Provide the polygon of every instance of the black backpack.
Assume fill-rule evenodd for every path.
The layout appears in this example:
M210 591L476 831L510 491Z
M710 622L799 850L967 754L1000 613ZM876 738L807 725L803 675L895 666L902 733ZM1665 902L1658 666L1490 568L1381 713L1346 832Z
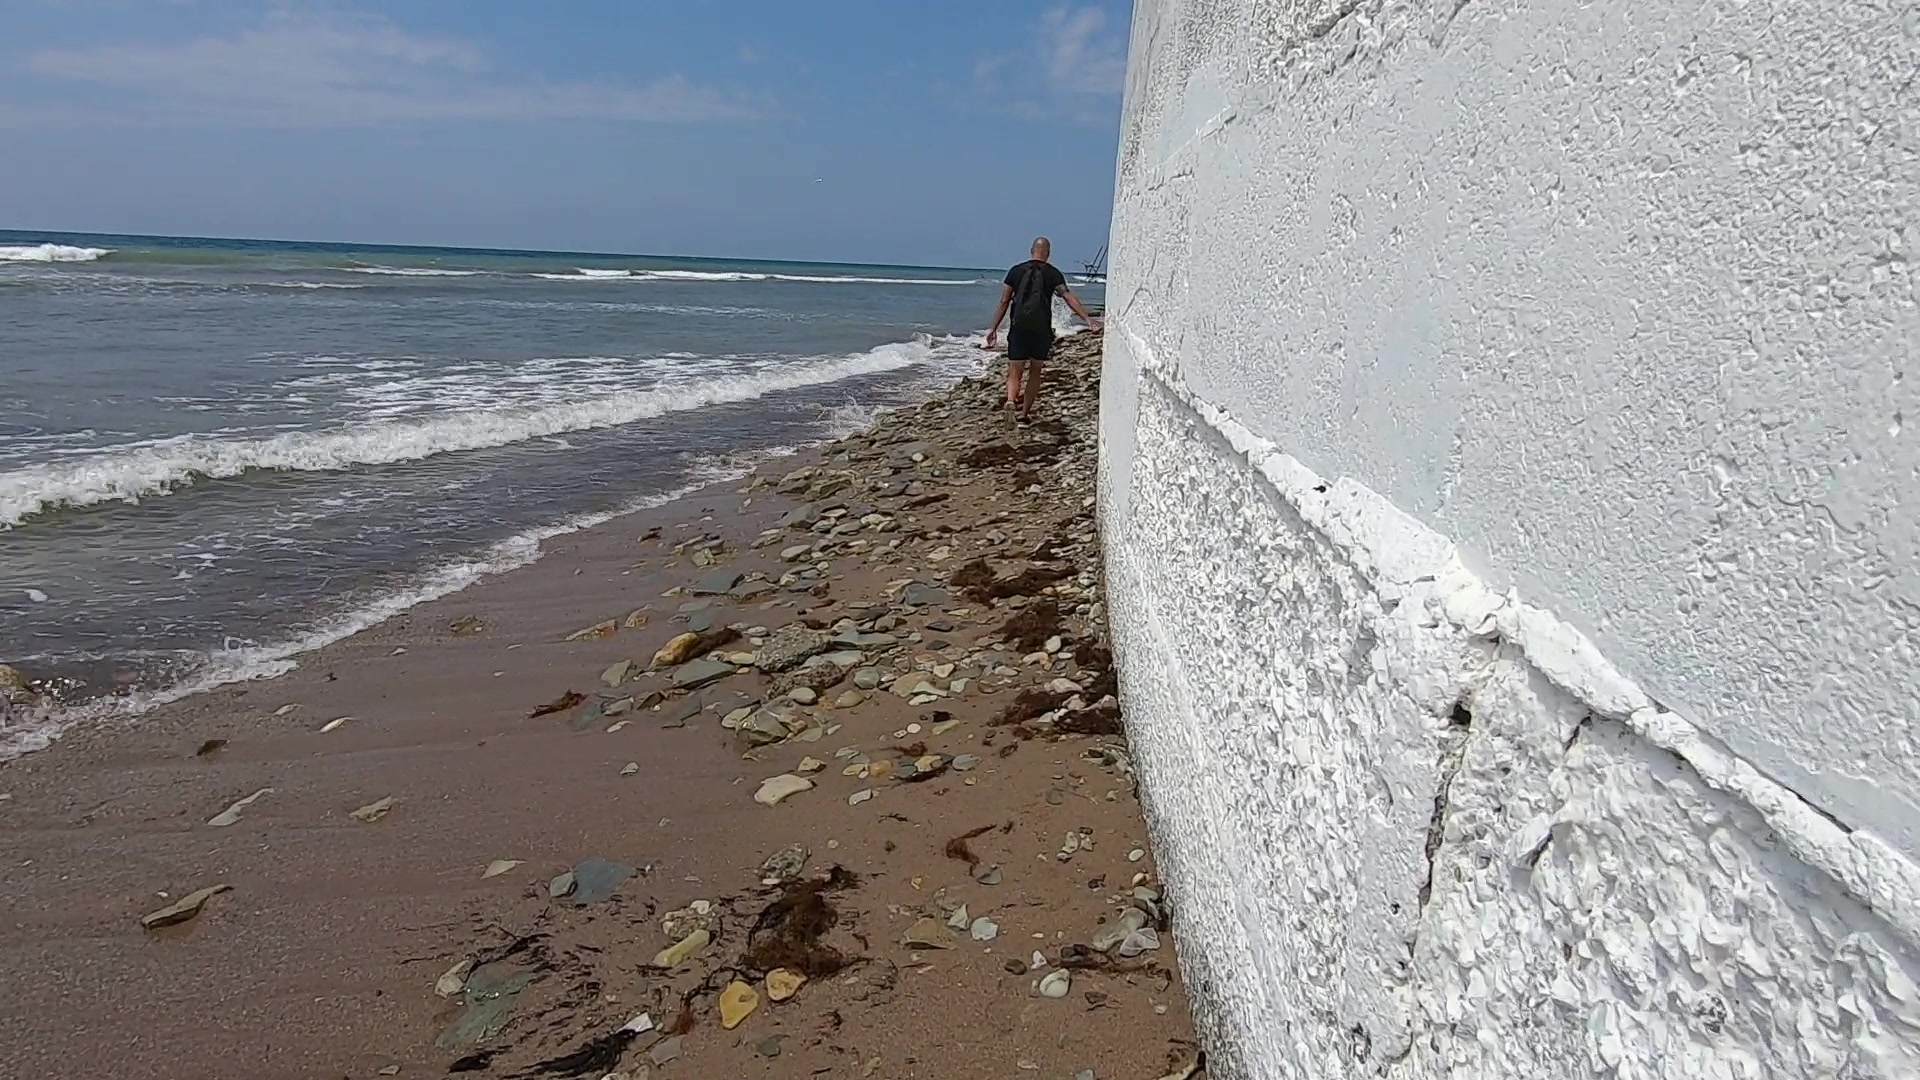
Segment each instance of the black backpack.
M1014 292L1012 308L1012 326L1026 332L1050 332L1052 328L1052 295L1046 285L1048 277L1045 264L1034 261L1027 264Z

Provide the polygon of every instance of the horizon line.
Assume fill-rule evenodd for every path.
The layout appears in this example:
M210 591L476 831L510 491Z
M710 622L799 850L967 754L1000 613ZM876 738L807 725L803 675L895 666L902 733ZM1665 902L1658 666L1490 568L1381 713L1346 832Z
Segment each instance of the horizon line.
M262 237L221 236L0 228L0 235L42 237L61 239L108 239L255 243L360 250L439 252L464 252L487 255L569 256L604 259L668 259L701 262L804 266L890 267L903 269L981 271L998 270L990 265L977 267L906 263L852 262L836 260L812 261L807 260L626 252L602 252L566 249L514 248L317 240Z

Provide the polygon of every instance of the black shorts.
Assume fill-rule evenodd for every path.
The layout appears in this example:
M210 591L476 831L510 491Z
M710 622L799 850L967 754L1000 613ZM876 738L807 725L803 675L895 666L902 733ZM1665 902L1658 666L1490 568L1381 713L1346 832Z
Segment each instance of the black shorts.
M1054 336L1050 328L1043 332L1010 328L1007 336L1008 360L1015 362L1042 361L1048 359Z

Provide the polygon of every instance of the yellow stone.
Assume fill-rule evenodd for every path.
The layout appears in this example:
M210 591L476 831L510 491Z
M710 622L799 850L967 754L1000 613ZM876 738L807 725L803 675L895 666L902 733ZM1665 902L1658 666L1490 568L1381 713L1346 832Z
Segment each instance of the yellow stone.
M737 980L730 983L720 995L719 1008L723 1029L732 1030L745 1020L759 1005L759 995L750 985Z
M665 644L653 657L651 665L655 668L659 668L677 665L688 659L700 640L700 634L690 632L678 635Z
M653 966L670 970L677 968L711 942L711 933L705 929L696 929L674 945L660 951L653 959Z
M775 1002L786 1001L794 996L807 980L804 974L783 968L776 968L768 973L765 980L769 999Z

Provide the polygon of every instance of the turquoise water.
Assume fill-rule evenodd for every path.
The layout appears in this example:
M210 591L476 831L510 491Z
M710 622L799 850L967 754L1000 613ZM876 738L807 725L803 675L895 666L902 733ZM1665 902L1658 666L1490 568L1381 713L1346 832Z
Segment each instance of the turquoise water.
M984 363L976 338L997 297L999 271L0 231L0 660L76 680L75 696L177 687L261 669L418 599L529 558L537 536L648 503L859 425L874 409L913 401Z

